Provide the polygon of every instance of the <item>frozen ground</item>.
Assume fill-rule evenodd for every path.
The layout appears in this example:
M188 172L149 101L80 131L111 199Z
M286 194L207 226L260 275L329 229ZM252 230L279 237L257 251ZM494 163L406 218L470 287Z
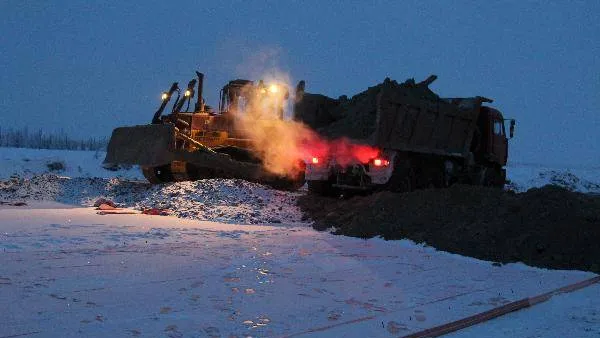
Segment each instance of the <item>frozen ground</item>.
M292 223L302 221L302 216L296 204L296 197L299 193L274 190L259 184L233 179L215 179L192 182L182 182L159 185L151 185L145 182L116 179L78 177L72 178L58 176L54 174L42 174L29 179L13 178L0 183L0 200L31 200L56 201L73 205L91 206L98 198L107 198L124 207L130 207L140 210L148 208L158 208L168 210L168 212L181 218L216 221L230 223L254 224L265 223Z
M143 180L143 177L138 169L134 167L128 170L111 171L102 168L101 164L105 156L105 152L99 151L83 151L11 148L0 147L0 179L6 179L12 176L17 176L27 178L40 174L49 172L70 177L87 177L110 178L119 177L119 178ZM48 167L54 163L62 163L65 168L57 170L52 170Z
M543 270L516 264L496 266L486 262L441 252L406 241L361 240L317 232L304 223L295 203L296 195L237 180L208 180L151 187L141 181L137 170L108 171L100 167L103 153L0 148L0 200L27 200L27 207L0 206L0 337L118 337L122 336L175 337L262 337L266 336L355 337L398 337L594 276L588 272ZM457 337L505 336L524 337L600 337L600 284L573 293L556 296L548 302L453 334ZM521 166L507 168L513 187L520 190L550 182L572 185L573 190L597 191L597 168L583 172ZM162 207L171 210L174 217L135 215L97 215L88 205L99 197L108 197L129 208ZM66 169L48 174L48 163L63 163Z
M266 336L381 337L400 336L591 277L587 272L542 270L515 264L498 267L486 262L440 252L404 241L363 240L330 235L301 226L271 226L213 223L158 216L128 215L99 216L90 208L72 208L45 202L26 207L1 207L0 212L0 267L0 315L3 319L0 336L65 337L147 336L152 337L262 337ZM600 314L596 300L600 286L594 286L577 293L559 296L543 306L511 315L513 320L502 319L462 332L456 336L502 336L509 331L519 335L597 337L600 332Z
M549 184L561 186L573 191L577 191L587 193L600 193L600 166L579 168L559 168L548 166L533 164L514 164L510 163L507 167L507 177L510 182L507 187L516 191L521 192L533 187L540 187Z

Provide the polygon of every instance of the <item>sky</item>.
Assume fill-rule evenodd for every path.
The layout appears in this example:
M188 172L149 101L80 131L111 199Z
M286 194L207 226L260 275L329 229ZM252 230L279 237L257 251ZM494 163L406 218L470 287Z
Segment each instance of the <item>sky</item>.
M287 75L293 84L305 79L307 91L333 96L352 95L380 82L386 77L402 81L408 78L423 79L432 73L439 76L431 88L443 97L463 97L479 95L495 99L491 105L502 111L505 117L517 119L515 136L510 142L509 161L553 165L600 166L600 1L288 1L179 1L174 5L168 1L42 1L0 0L0 128L41 128L46 131L63 130L75 137L105 137L117 126L149 123L160 102L160 93L177 80L184 87L198 69L205 74L204 93L208 104L217 105L219 89L230 79L243 78L256 79L274 70Z

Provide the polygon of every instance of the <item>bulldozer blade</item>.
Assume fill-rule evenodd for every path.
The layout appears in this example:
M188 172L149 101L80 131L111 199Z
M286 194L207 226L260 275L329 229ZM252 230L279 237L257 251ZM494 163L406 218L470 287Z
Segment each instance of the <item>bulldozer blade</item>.
M150 124L152 125L144 125L128 127L120 127L113 130L107 149L107 153L104 162L105 165L117 165L121 164L147 166L160 166L171 162L174 158L173 152L175 145L175 131L173 125Z

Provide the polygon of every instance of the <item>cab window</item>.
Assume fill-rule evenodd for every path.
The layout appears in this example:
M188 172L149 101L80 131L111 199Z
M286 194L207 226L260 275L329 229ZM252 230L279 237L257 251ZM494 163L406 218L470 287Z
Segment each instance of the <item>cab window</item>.
M505 135L504 130L504 126L502 121L500 121L496 120L495 122L494 120L493 130L495 135L499 135L500 136Z

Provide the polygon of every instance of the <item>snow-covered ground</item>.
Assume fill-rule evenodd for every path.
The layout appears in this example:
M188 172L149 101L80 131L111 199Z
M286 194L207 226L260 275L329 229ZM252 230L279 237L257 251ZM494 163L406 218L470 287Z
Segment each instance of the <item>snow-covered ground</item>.
M185 337L247 336L390 337L411 333L591 277L591 273L575 271L555 271L532 268L519 264L495 266L490 263L441 252L406 241L363 240L316 232L305 226L272 226L228 224L187 220L170 217L135 215L99 216L90 208L62 208L58 205L34 204L25 208L14 207L0 209L1 244L0 267L1 337L29 334L34 337L97 337L116 336ZM492 336L529 328L530 332L545 332L547 325L555 325L551 336L597 336L600 332L598 307L579 300L599 293L600 285L577 293L558 297L541 313L536 309L512 315L514 320L501 325L492 322L474 330L476 336ZM553 321L562 318L560 327Z
M263 223L293 223L302 221L302 215L296 204L296 197L299 193L274 190L259 184L233 179L216 179L191 182L182 182L159 185L151 185L145 182L124 180L115 178L111 179L80 177L71 178L58 176L53 174L43 174L29 179L13 178L0 183L0 200L35 200L56 201L73 205L91 206L100 198L110 199L120 206L133 208L140 210L151 208L163 209L169 213L182 218L216 221L230 223L256 224Z
M26 200L27 206L0 206L0 337L118 337L125 336L172 337L299 337L398 337L593 277L594 273L538 269L519 264L500 265L442 252L407 241L361 240L314 231L303 219L294 202L297 193L282 192L238 180L211 180L151 186L140 181L138 170L110 171L100 168L103 153L0 148L3 195L0 200ZM600 333L600 285L596 284L576 292L556 296L545 303L454 333L452 337L568 337L598 337ZM521 190L553 181L552 177L577 177L576 190L596 191L599 174L562 170L521 166L507 168L514 187ZM174 216L120 215L99 215L89 206L97 197L107 197L129 208L161 207L171 210ZM48 175L48 163L64 162L65 170Z
M22 177L27 178L44 173L53 173L70 177L86 177L109 178L117 177L127 179L135 179L142 180L144 179L139 169L134 167L128 170L111 171L103 168L101 165L105 157L105 152L99 151L83 151L61 150L34 149L20 148L6 148L0 147L0 179L5 179L15 175ZM54 163L60 163L65 167L62 169L50 170Z
M514 164L510 163L507 167L507 177L510 182L508 188L521 192L533 187L540 187L549 184L561 186L574 191L578 191L586 193L600 193L600 166L584 168L558 168L550 166L531 164Z

